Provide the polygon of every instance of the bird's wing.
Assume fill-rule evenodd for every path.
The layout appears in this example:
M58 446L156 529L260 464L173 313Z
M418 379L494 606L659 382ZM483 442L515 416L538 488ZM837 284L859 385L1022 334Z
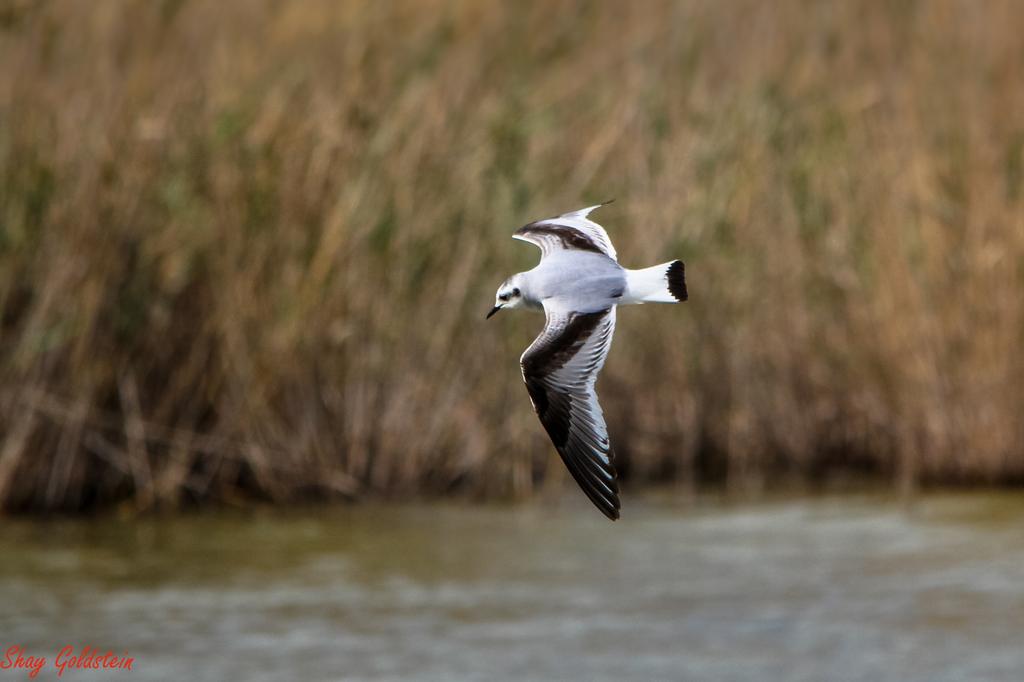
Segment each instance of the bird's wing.
M616 310L614 306L605 310L589 313L561 311L546 308L546 324L542 332L521 357L522 373L535 410L569 471L591 501L609 518L615 521L619 516L619 507L617 477L605 421L595 391L596 378L606 359L615 327Z
M586 217L594 210L610 202L605 203L585 208L559 216L534 222L524 226L514 233L514 238L533 243L542 249L542 259L553 251L560 249L592 251L603 254L616 261L617 254L604 228Z

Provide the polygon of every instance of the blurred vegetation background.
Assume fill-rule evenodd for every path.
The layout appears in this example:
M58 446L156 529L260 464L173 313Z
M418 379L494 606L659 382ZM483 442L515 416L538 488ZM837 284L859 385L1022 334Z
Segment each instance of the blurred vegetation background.
M670 481L760 486L783 477L815 481L851 471L912 487L916 484L1024 481L1024 87L1024 4L1015 1L601 2L104 0L0 1L0 503L9 510L85 509L119 503L138 510L212 501L443 494L523 496L568 479L529 406L516 361L543 321L526 313L482 321L501 279L536 262L537 250L509 239L520 224L616 197L599 215L628 267L684 258L692 299L683 306L626 309L599 387L626 485Z

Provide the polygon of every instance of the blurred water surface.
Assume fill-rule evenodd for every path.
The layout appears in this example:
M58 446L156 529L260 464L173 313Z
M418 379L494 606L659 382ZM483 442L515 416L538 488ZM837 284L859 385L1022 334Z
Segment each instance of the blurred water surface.
M74 671L63 679L184 680L378 679L411 680L575 679L580 680L1020 680L1024 667L1024 501L1020 495L923 496L909 508L882 497L798 498L754 503L688 502L630 496L621 522L611 524L583 505L520 508L429 505L207 515L145 520L38 521L6 520L0 536L0 645L24 644L30 653L52 657L66 643L128 652L137 659L132 673ZM0 671L0 679L28 679L24 672ZM52 666L37 679L55 678Z

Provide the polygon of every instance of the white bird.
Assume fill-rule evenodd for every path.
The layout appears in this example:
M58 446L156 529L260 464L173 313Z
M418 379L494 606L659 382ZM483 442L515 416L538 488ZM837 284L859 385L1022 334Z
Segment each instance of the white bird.
M652 302L673 303L687 300L684 265L680 259L635 271L621 267L605 229L587 217L603 203L552 218L533 222L515 231L514 238L536 244L542 251L541 261L534 269L508 277L497 290L495 304L487 318L503 309L524 308L544 311L547 320L542 332L520 357L521 369L533 406L567 468L589 499L611 520L619 518L617 475L604 417L595 392L595 382L607 356L613 335L618 305Z

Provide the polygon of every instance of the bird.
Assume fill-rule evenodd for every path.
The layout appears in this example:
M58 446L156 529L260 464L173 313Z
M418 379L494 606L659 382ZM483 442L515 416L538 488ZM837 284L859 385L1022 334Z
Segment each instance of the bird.
M611 201L527 224L517 230L512 237L539 246L542 258L535 268L509 276L497 289L494 303L485 320L502 310L519 308L545 312L545 327L520 358L521 371L532 405L567 469L591 502L608 518L616 521L620 516L618 477L605 420L594 388L609 351L616 323L616 309L621 304L676 303L688 300L684 261L676 260L641 269L626 269L618 263L617 253L605 229L587 216Z

